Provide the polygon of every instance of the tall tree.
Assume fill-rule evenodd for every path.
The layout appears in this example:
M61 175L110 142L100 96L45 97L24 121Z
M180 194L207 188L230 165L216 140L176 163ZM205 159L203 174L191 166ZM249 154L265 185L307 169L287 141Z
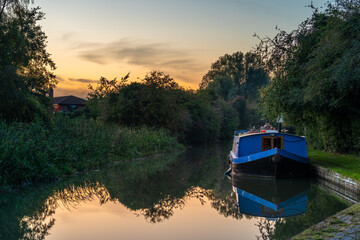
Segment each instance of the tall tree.
M200 84L200 89L204 89L214 84L218 87L222 94L230 94L230 88L236 88L239 95L246 95L246 97L253 95L257 95L257 90L263 85L268 83L268 77L267 73L264 69L264 64L259 55L249 52L244 55L242 52L237 52L230 55L226 54L222 56L215 62L211 65L211 69L204 76ZM233 86L230 86L230 82L227 80L231 80ZM223 98L227 98L227 96L222 96Z
M360 47L360 0L337 0L333 3L329 3L325 11L320 12L315 8L312 16L299 25L298 29L288 33L281 31L272 39L268 38L262 39L258 47L258 51L266 60L268 66L274 77L269 86L262 91L262 107L264 115L268 118L276 118L275 113L283 112L286 116L287 120L308 136L310 141L314 146L328 150L341 152L348 151L360 151L360 61L359 55Z
M231 55L227 54L220 57L217 61L212 64L211 68L203 78L200 84L200 90L208 93L214 102L219 98L224 100L231 104L234 112L236 110L238 117L238 127L245 128L260 124L261 120L256 113L256 109L259 99L259 89L268 83L269 78L263 62L259 54L249 52L244 55L242 52L237 52Z
M211 65L211 69L204 76L200 84L200 88L205 89L217 76L226 76L230 77L234 85L239 85L245 82L244 65L244 54L241 52L237 52L230 55L226 54L222 56L216 61Z
M23 121L31 121L37 118L47 119L49 117L46 107L51 104L48 97L51 88L54 88L56 84L55 76L51 71L55 69L55 65L46 49L46 36L37 23L39 20L43 19L44 15L38 8L30 8L29 6L32 1L26 0L0 0L0 95L1 99L0 104L0 117L10 121L18 120Z

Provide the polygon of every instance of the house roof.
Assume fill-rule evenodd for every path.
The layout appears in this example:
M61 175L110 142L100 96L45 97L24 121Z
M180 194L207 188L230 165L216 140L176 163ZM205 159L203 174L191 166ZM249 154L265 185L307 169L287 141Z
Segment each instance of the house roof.
M55 97L53 99L53 104L64 105L85 105L87 101L88 100L71 95L67 96Z

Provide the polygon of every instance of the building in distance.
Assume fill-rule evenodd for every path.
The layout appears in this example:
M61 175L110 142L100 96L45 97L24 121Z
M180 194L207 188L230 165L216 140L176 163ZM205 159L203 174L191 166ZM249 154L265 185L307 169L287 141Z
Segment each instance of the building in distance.
M86 99L81 98L71 95L67 96L55 97L53 99L54 113L57 112L72 112L80 110L83 110L87 101Z

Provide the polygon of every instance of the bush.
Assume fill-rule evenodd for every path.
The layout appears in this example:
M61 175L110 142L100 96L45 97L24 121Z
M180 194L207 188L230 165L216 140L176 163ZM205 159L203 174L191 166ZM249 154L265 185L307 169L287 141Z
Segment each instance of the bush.
M307 136L310 142L314 147L328 151L339 152L359 152L360 101L360 60L359 56L360 44L360 2L349 0L337 0L327 3L327 8L322 12L317 10L313 12L312 16L299 25L298 29L288 33L281 31L272 39L266 38L261 40L258 50L267 61L269 69L274 77L269 86L262 90L262 112L269 119L275 120L277 114L283 113L287 122L295 126Z
M93 120L88 120L83 117L72 119L66 116L59 115L55 117L53 126L49 127L45 126L40 123L14 123L10 124L0 121L0 186L11 185L25 185L35 181L53 180L67 174L97 168L115 160L121 160L139 157L155 153L173 151L182 147L166 130L157 130L145 128L135 129L119 128L113 124L109 124L105 125Z

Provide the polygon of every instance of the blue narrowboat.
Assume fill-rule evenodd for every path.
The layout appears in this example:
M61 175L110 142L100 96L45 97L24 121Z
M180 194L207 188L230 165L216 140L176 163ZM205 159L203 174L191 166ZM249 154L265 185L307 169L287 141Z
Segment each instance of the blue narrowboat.
M236 131L234 137L233 146L229 156L229 162L232 176L242 176L247 175L252 176L276 178L282 178L301 177L308 176L310 172L310 164L307 155L307 149L305 137L279 132L276 130L268 130L261 132L255 132Z

